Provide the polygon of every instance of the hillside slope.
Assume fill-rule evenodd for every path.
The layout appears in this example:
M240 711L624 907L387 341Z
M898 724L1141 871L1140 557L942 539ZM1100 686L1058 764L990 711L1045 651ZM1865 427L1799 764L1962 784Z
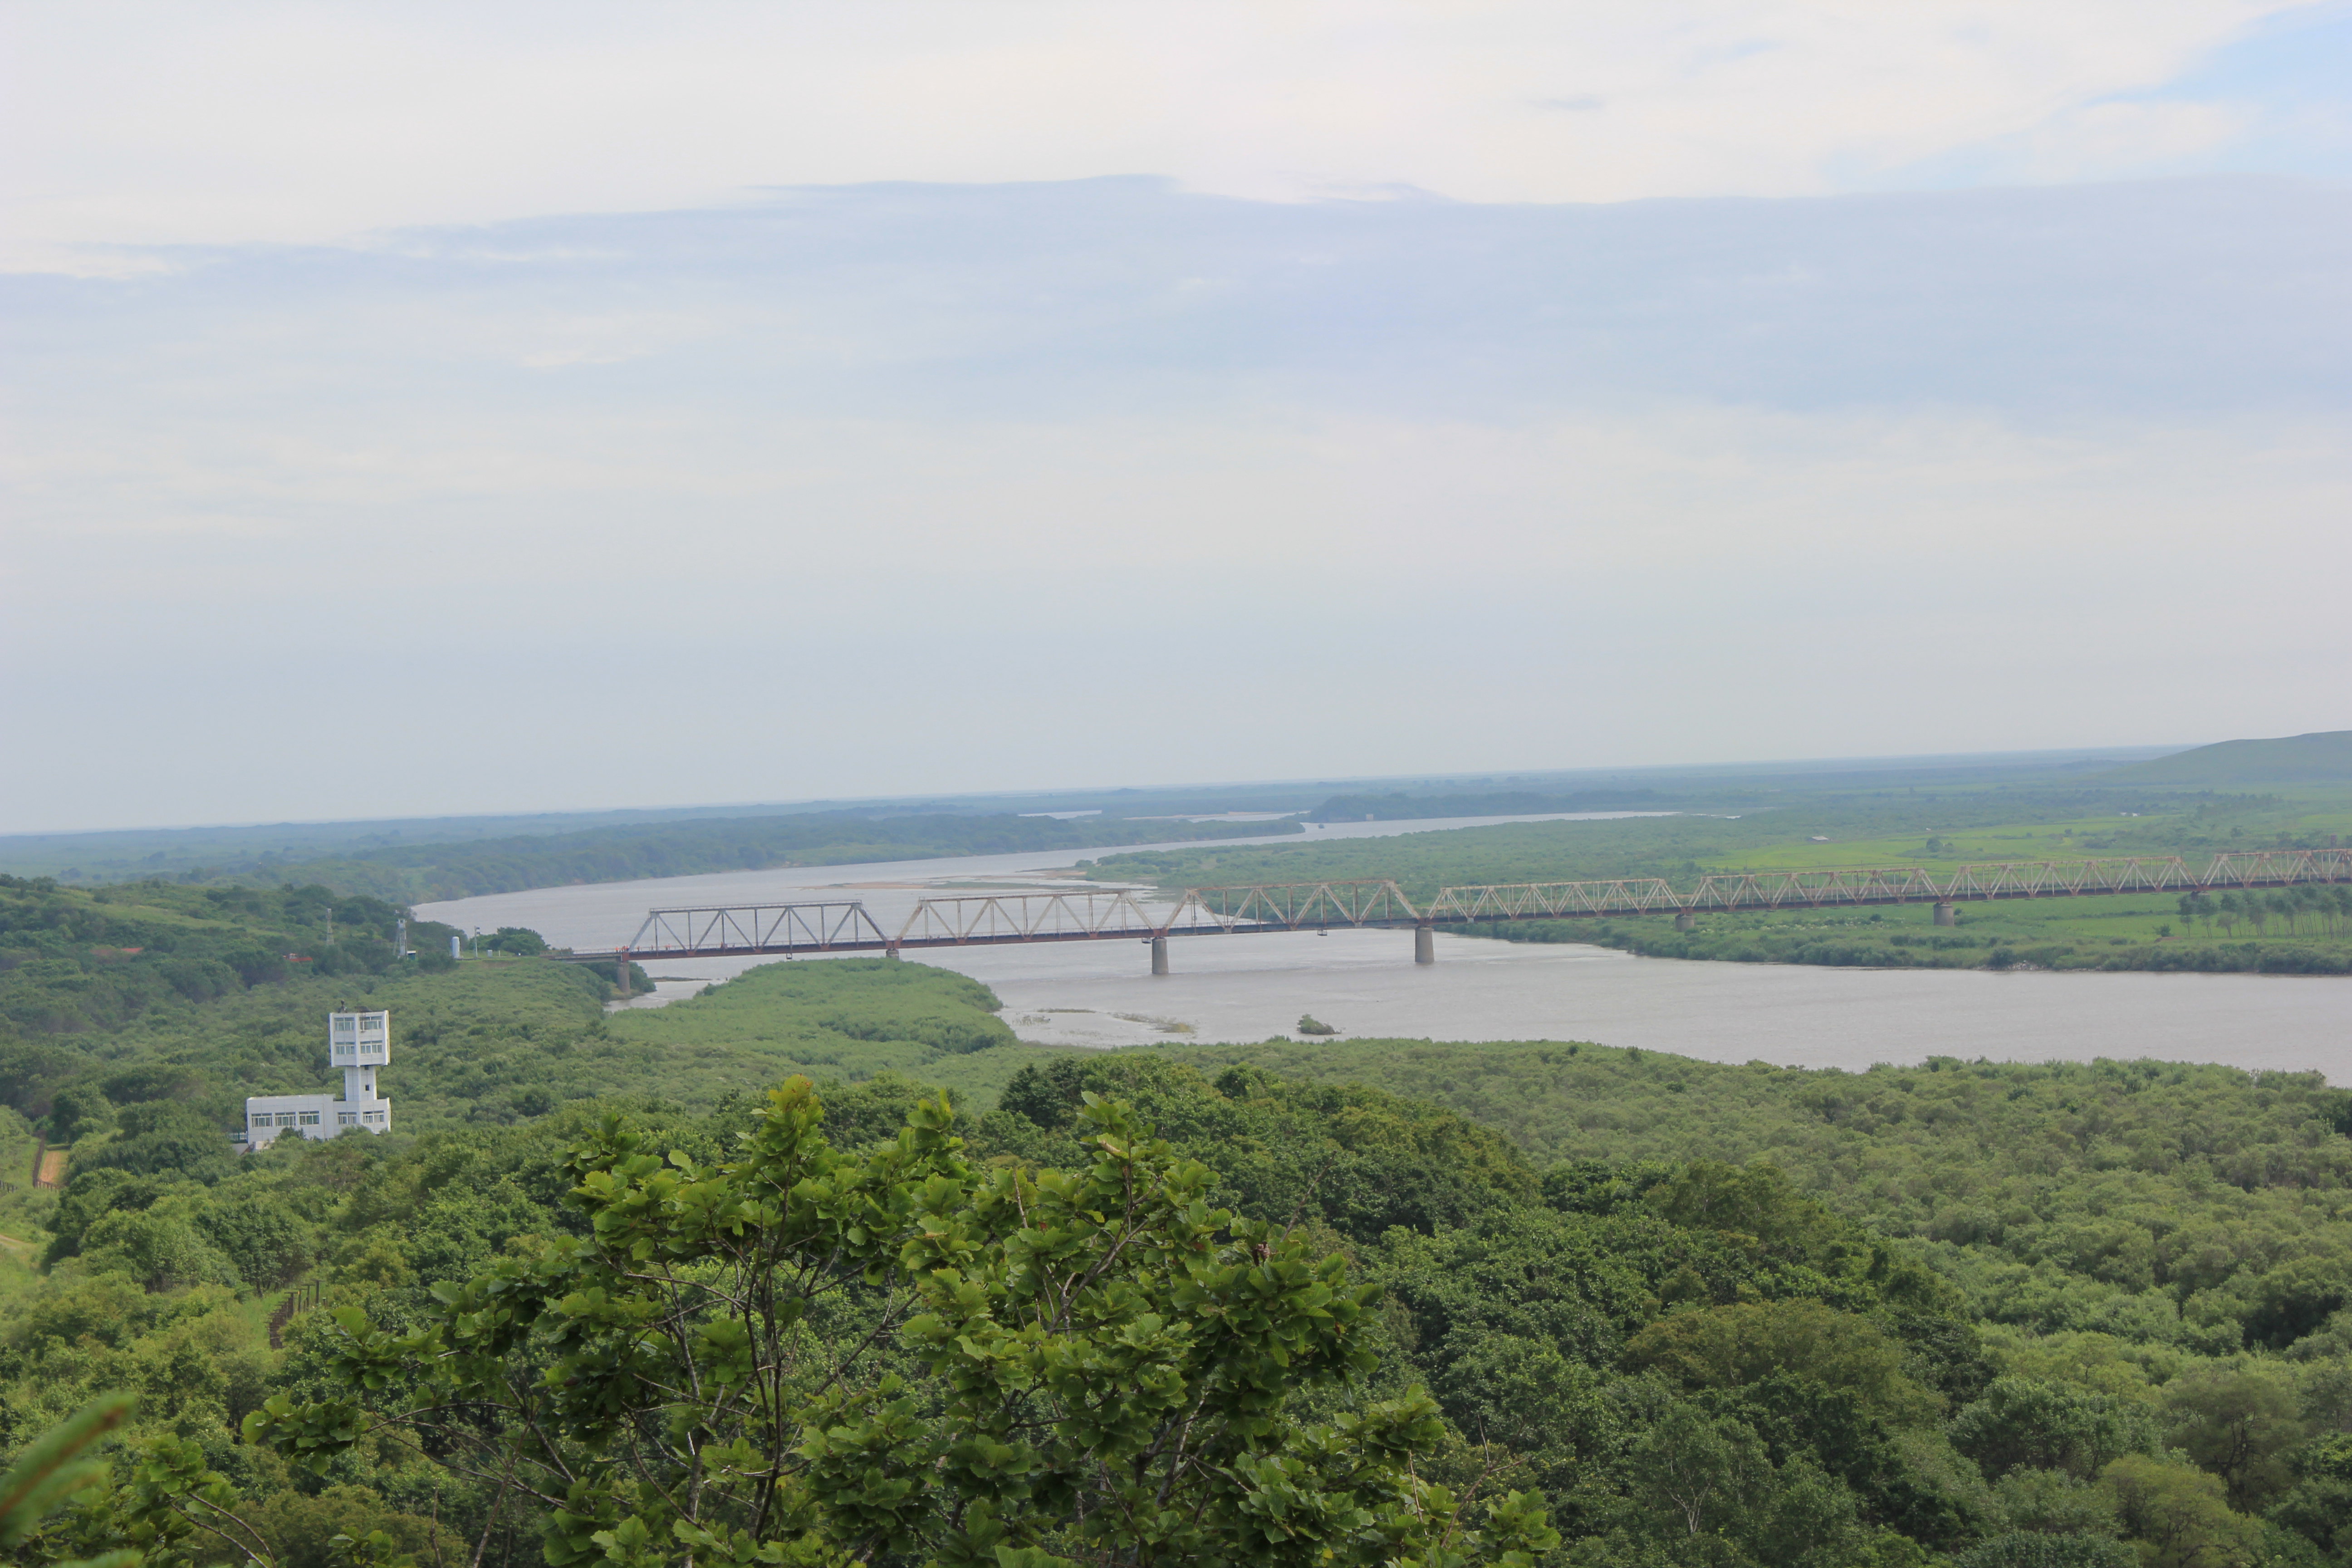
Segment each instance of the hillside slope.
M2352 729L2271 739L2229 741L2128 765L2100 776L2102 783L2225 788L2256 785L2352 784Z

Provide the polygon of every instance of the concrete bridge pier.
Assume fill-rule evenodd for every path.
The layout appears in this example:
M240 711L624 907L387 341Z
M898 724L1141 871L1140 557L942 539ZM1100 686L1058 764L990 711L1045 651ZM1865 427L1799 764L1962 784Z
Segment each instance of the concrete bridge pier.
M618 951L615 970L617 1000L627 1001L631 995L631 958L628 951L625 948Z
M1151 964L1151 973L1156 976L1165 976L1171 973L1166 937L1155 937L1150 940Z
M1414 961L1416 964L1427 965L1434 963L1433 927L1424 924L1414 927Z
M1957 925L1956 903L1949 900L1938 900L1933 906L1933 924L1938 927L1952 927Z
M1674 921L1674 929L1679 931L1695 931L1696 922L1695 912L1688 910L1684 910L1677 912Z

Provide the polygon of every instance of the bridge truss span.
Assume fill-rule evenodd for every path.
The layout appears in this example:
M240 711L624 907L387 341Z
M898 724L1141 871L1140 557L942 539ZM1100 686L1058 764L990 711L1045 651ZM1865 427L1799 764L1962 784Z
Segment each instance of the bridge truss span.
M1185 890L1155 935L1291 931L1350 927L1418 925L1427 921L1392 879L1192 888Z
M889 945L896 946L963 945L1128 938L1145 940L1160 933L1153 920L1129 889L1070 889L1033 892L1000 893L928 898L919 901Z
M1685 907L1682 896L1662 879L1636 879L1617 880L1454 887L1442 889L1430 905L1430 920L1447 923L1500 920L1570 918L1678 912Z
M1916 867L1709 875L1702 878L1682 906L1689 910L1835 907L1842 904L1893 903L1939 900L1945 897L1931 874Z
M635 934L621 952L635 958L769 952L852 951L887 946L890 939L860 900L840 900L769 905L658 909L649 911Z
M861 900L652 910L627 946L610 952L572 952L574 961L810 954L1127 939L1150 943L1156 971L1163 971L1169 937L1413 927L1417 961L1430 962L1432 931L1439 925L1667 915L1686 930L1700 914L1934 903L1937 923L1948 923L1956 903L2137 893L2204 894L2352 882L2352 847L2247 850L2218 854L2200 870L2177 856L1967 864L1942 872L1916 866L1707 874L1685 892L1661 878L1444 887L1424 906L1417 906L1394 879L1371 879L1191 888L1170 902L1145 900L1134 889L1071 887L927 897L894 931L882 926Z
M2331 847L2321 849L2279 849L2226 852L2216 856L2203 885L2210 888L2275 887L2296 884L2352 881L2352 847Z

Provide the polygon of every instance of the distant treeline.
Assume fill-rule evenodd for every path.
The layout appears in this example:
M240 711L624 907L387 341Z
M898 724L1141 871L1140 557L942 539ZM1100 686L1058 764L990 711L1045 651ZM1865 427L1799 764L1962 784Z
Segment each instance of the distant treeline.
M1297 823L1202 824L1106 817L1066 820L1038 816L940 814L878 817L860 811L607 826L572 834L516 837L463 843L404 845L273 866L240 866L190 872L182 880L297 880L399 902L439 900L534 888L768 868L1052 850L1164 841L1192 841L1301 832Z
M1561 795L1520 792L1431 795L1338 795L1327 801L1308 816L1311 821L1411 820L1457 817L1517 816L1612 810L1668 810L1672 799L1649 787L1588 790Z

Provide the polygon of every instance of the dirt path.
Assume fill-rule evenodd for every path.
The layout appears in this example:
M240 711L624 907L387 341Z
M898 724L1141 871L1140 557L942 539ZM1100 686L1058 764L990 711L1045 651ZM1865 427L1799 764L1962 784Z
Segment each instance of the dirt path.
M61 1188L65 1185L68 1162L69 1151L66 1149L52 1149L42 1152L35 1180L35 1185L40 1187Z

